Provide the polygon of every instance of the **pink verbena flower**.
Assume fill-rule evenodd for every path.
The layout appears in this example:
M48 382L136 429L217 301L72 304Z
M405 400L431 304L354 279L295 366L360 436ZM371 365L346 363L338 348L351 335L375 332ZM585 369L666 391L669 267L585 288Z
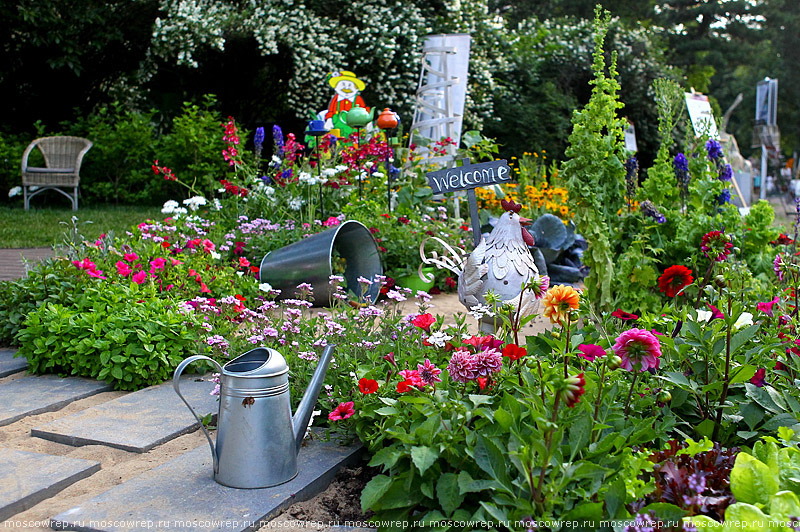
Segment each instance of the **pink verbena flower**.
M475 362L472 354L464 350L454 351L447 368L450 377L453 381L465 383L475 380L477 376L475 372Z
M618 336L612 349L616 355L621 357L622 361L621 367L628 371L632 371L637 370L641 372L648 370L650 368L659 368L661 352L659 340L651 332L644 329L633 328L623 332Z

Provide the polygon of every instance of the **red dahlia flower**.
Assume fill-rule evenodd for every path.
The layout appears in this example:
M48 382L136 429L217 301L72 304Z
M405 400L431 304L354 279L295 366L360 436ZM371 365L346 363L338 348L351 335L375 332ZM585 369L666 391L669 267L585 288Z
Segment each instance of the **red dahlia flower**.
M710 260L718 262L724 261L730 253L734 246L729 236L719 231L711 231L703 236L702 240L701 249L706 257Z
M664 293L669 297L674 297L685 287L693 282L692 271L684 266L680 265L673 265L666 269L664 273L658 278L658 282L659 290Z
M580 398L585 392L585 385L586 383L583 372L578 375L568 377L564 380L566 387L560 392L562 400L564 400L569 408L574 407L579 402Z

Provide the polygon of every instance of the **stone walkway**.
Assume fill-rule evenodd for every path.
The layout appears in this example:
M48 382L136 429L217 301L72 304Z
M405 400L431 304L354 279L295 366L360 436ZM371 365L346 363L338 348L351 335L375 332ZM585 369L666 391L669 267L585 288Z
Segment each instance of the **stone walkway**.
M29 248L25 249L0 249L0 281L17 279L25 276L27 271L26 263L32 265L39 261L52 256L53 252L52 248Z
M299 475L292 481L277 487L245 491L221 486L214 481L210 450L192 414L176 396L169 382L132 393L112 392L106 383L74 377L61 378L52 375L32 376L19 369L0 379L0 468L0 530L88 530L98 532L135 532L147 530L163 530L235 532L254 531L292 504L312 498L326 488L339 468L360 463L361 445L343 446L317 438L304 445L298 458ZM207 379L184 375L181 390L200 415L217 411L217 401L209 392L214 385ZM187 442L178 453L158 453L158 448L183 440ZM14 350L2 349L0 362L12 360ZM138 474L130 474L124 466L136 462ZM79 485L78 496L73 493Z

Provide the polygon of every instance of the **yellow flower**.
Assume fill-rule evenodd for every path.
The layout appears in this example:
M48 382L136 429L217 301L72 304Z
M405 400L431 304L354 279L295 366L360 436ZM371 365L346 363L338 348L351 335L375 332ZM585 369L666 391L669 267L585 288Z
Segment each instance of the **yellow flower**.
M543 298L544 312L543 316L550 319L551 323L557 323L563 327L565 319L571 311L579 309L580 295L572 286L558 285L549 289Z

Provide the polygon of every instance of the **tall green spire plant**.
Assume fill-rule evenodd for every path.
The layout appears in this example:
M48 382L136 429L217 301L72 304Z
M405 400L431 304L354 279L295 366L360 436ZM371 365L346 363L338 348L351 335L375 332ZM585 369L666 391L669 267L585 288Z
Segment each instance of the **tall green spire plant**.
M602 309L609 309L613 300L614 256L610 240L620 223L618 213L624 206L626 171L623 162L626 158L624 145L623 122L616 112L624 106L618 99L619 84L617 80L617 55L612 51L610 65L606 63L603 46L610 22L610 13L599 6L595 8L593 65L594 79L590 82L593 86L591 99L583 109L575 112L572 119L573 128L566 151L567 160L563 167L563 174L566 178L572 210L576 213L574 218L578 231L588 240L588 248L583 258L584 263L591 268L585 281L589 299L594 302Z

